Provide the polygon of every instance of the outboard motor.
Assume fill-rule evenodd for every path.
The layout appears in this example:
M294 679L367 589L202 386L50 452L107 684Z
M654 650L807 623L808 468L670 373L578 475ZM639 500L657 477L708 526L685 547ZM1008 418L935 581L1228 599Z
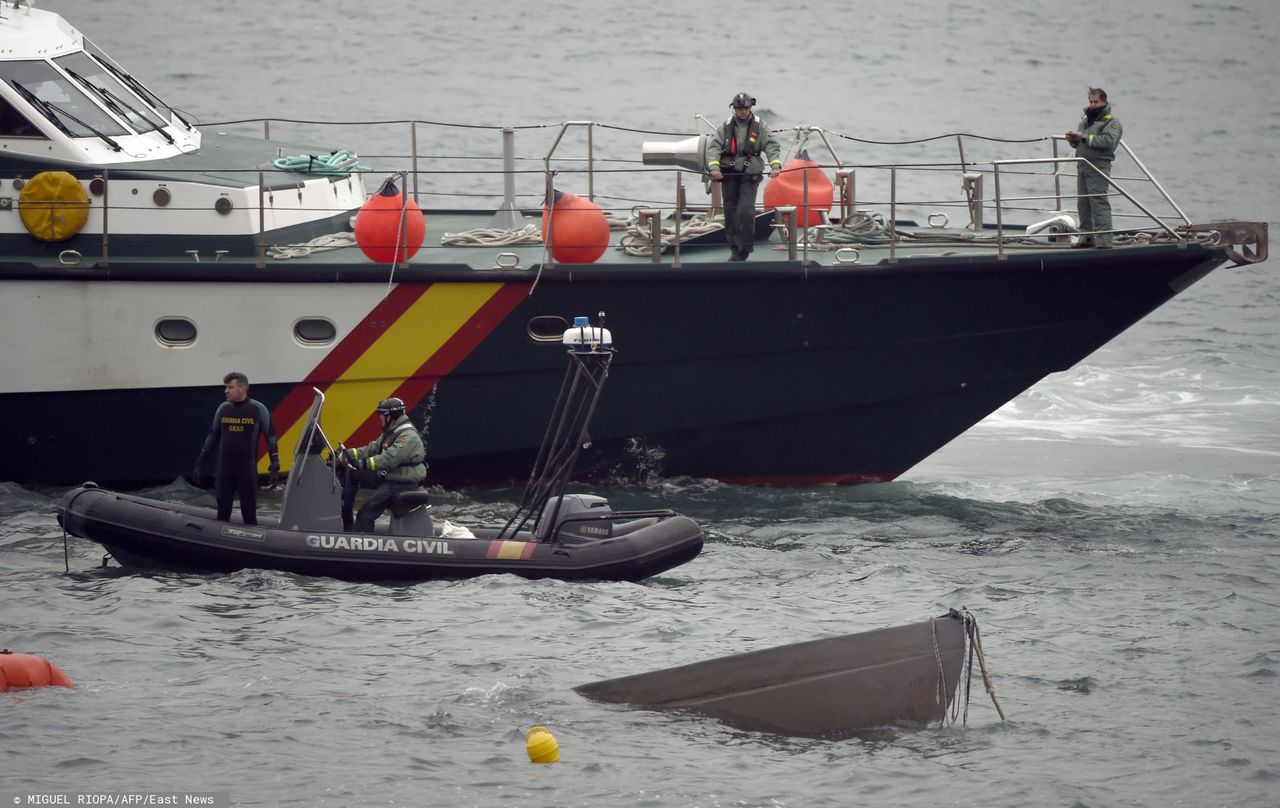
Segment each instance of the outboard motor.
M606 538L612 535L612 523L606 520L584 519L580 517L611 514L612 510L604 497L586 494L569 494L561 496L552 497L545 506L534 528L534 535L540 542L555 538L562 525L564 533L595 538Z

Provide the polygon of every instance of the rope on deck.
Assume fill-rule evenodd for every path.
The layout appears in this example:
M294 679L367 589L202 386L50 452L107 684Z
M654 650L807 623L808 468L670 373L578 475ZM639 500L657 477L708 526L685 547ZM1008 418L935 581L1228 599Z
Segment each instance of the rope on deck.
M317 237L305 243L280 245L274 245L266 249L266 255L271 258L281 260L306 257L313 253L356 246L355 234L351 232L340 232Z
M652 255L652 243L651 232L648 227L639 227L638 218L632 218L627 223L625 232L620 239L618 247L629 255L638 257ZM723 217L711 217L704 214L696 214L688 220L681 223L680 232L680 239L682 243L692 238L724 229ZM660 238L662 249L674 245L676 240L674 224L660 228Z
M470 246L483 247L529 245L538 245L542 243L539 225L529 224L521 228L511 230L496 228L476 228L455 233L445 232L441 239L441 244L447 246Z
M372 169L360 165L358 155L348 150L338 150L322 156L304 154L281 157L273 161L273 166L278 169L302 173L317 174L348 174L354 172L366 172Z
M825 232L822 237L825 241L837 243L856 243L871 244L888 243L890 239L888 223L883 215L877 212L862 210L854 211L838 224L824 227Z

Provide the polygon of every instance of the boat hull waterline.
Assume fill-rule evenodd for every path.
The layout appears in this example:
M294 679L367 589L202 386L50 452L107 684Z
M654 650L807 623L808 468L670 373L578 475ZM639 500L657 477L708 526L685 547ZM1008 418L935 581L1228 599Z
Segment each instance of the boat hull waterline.
M398 272L388 294L387 270L365 264L318 270L300 265L261 271L246 302L242 273L232 268L114 266L111 270L50 271L38 280L8 281L0 318L13 334L44 335L41 351L11 352L10 392L0 393L0 419L12 426L0 439L0 478L22 483L71 484L89 478L117 488L168 482L189 471L219 392L218 381L229 369L250 370L253 396L271 408L286 460L315 387L327 391L334 435L351 446L372 440L378 430L368 402L392 395L403 398L427 438L431 481L448 486L521 482L543 434L541 418L514 402L553 396L560 370L533 334L545 321L563 325L574 311L602 311L630 336L579 467L583 477L634 479L654 474L789 486L891 480L1050 373L1068 369L1226 260L1222 249L1194 245L1151 247L1114 261L1101 254L1013 255L1003 262L965 257L915 259L888 266L803 268L760 262L747 269L638 270L621 266L561 267L532 283L529 272L414 267ZM177 350L153 337L154 323L181 314L202 329L193 345ZM301 319L328 320L339 328L332 347L303 346L289 331ZM112 413L130 414L86 437L83 421Z

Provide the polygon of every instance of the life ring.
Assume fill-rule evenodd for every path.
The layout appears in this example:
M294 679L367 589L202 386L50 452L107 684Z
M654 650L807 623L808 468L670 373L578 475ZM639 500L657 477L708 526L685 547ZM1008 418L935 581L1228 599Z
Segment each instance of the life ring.
M70 680L57 666L40 657L12 652L6 649L0 652L0 691L15 688L50 686L72 687Z
M64 241L80 232L87 220L89 212L89 197L83 186L73 175L65 171L45 171L37 174L22 187L19 196L19 214L24 225L30 234L41 241L50 242Z

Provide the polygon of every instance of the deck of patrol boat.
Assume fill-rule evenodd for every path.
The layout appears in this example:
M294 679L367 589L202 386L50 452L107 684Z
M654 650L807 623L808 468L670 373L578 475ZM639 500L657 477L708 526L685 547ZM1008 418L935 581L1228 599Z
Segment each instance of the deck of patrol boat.
M397 272L485 273L532 272L547 269L565 273L592 268L655 272L686 269L747 272L783 268L852 268L906 264L924 259L998 260L1029 253L1071 253L1078 257L1119 262L1150 245L1152 240L1120 237L1115 250L1070 250L1070 242L1025 238L1022 228L1005 232L1000 244L993 227L978 233L966 228L922 226L909 220L895 223L896 241L821 241L791 245L779 239L779 234L758 243L749 261L729 263L730 247L722 241L722 232L713 232L682 243L677 251L667 245L658 256L633 254L622 248L623 229L611 229L609 247L593 264L565 264L551 261L543 243L466 246L444 243L443 235L486 228L493 214L487 211L429 211L425 212L427 234L424 244L412 257L395 265L374 263L365 257L350 232L337 233L322 246L265 242L257 254L222 254L199 249L183 250L179 239L171 251L156 253L110 251L107 256L46 250L40 253L7 256L4 263L10 275L25 263L46 278L51 274L83 277L100 273L118 277L130 269L153 272L162 267L193 279L266 269L273 280L280 280L277 271L296 274L300 280L319 268L328 277L339 266L344 276L376 276L392 280ZM538 225L539 212L525 212L526 223ZM761 231L773 217L767 214L761 217Z

